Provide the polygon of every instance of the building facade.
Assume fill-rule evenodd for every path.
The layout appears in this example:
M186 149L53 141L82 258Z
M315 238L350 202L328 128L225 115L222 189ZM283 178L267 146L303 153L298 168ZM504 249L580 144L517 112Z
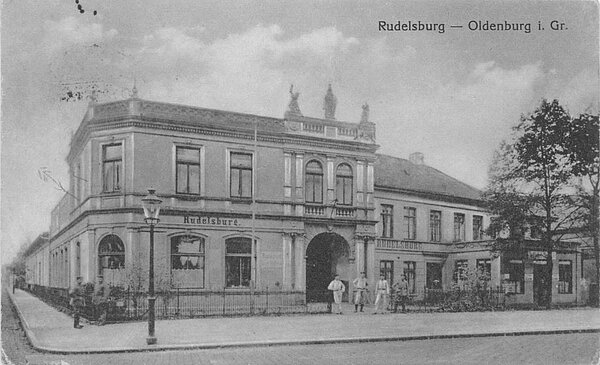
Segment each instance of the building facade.
M130 99L106 103L92 102L71 142L67 160L71 173L70 190L53 210L48 240L27 258L36 274L27 282L54 287L70 287L78 275L91 282L100 274L110 283L142 289L147 283L149 229L145 223L140 201L151 186L164 202L155 234L155 256L156 284L159 290L180 289L240 291L265 288L306 291L307 300L320 300L335 272L352 291L352 280L363 270L373 283L381 271L394 283L404 273L415 296L423 295L424 289L448 288L461 282L470 267L487 275L490 285L512 284L521 301L533 300L528 279L532 269L520 258L505 259L489 252L490 239L483 234L490 220L479 191L424 164L422 154L416 153L408 160L376 154L375 124L369 121L369 107L365 104L356 123L335 120L336 99L330 87L324 99L324 118L303 117L298 104L298 94L290 90L291 101L283 119L149 101L138 98L136 89ZM578 274L571 266L572 281ZM566 301L577 297L576 293L565 297ZM514 268L521 259L521 272Z

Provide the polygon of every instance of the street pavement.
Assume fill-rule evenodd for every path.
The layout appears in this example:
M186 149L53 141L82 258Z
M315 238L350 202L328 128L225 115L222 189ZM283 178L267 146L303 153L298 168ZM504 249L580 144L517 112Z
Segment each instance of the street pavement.
M554 333L600 332L600 312L596 309L581 309L538 311L475 312L471 313L420 313L372 315L372 309L366 307L364 313L354 313L351 307L345 307L345 314L305 315L228 318L204 318L156 321L157 345L146 345L147 322L135 322L99 326L86 324L83 329L73 329L71 317L49 306L27 292L17 290L11 297L33 347L41 351L59 353L82 353L214 348L283 345L331 344L386 341L401 341L425 339Z

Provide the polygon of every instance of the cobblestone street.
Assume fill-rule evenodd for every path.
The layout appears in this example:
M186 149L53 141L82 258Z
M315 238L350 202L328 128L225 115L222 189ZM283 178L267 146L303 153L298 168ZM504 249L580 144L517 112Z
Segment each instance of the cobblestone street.
M58 355L36 355L28 357L30 364L40 364L59 363L60 359L71 365L102 364L143 364L147 365L176 364L213 364L226 365L249 364L328 364L332 365L367 364L545 364L597 364L598 334L585 334L547 335L433 340L327 345L287 346L183 351L169 351L138 353L83 355L64 356Z

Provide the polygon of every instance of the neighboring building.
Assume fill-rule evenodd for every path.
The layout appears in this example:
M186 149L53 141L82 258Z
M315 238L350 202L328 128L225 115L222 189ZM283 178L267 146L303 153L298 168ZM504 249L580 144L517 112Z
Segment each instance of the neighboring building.
M351 280L364 270L373 283L381 271L394 283L404 272L415 295L421 297L425 288L436 289L460 285L469 269L478 269L490 279L488 285L512 287L518 302L533 301L527 258L502 258L489 252L490 239L483 235L490 218L482 203L480 191L425 165L422 153L411 154L409 161L376 153L375 126L369 119L369 107L365 104L358 124L335 120L336 99L330 86L324 100L324 118L303 117L298 104L298 94L290 90L291 102L283 119L148 101L137 98L137 91L127 100L98 104L94 99L72 140L67 158L71 173L70 190L53 210L48 243L28 257L28 265L42 258L41 277L28 279L29 283L68 288L80 274L88 282L101 273L110 284L144 286L148 261L148 226L144 223L141 201L151 186L164 201L155 237L155 263L157 287L161 289L247 290L252 287L307 291L307 300L320 300L335 272L352 291ZM576 291L559 297L556 301L573 301ZM571 267L571 281L578 273ZM568 260L570 253L556 260Z

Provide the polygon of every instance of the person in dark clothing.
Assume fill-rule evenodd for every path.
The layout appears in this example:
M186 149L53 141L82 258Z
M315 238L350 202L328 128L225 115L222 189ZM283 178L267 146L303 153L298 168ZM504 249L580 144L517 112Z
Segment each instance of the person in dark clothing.
M77 277L75 286L71 289L69 293L70 299L70 304L73 310L74 328L79 329L84 328L80 323L80 316L81 310L84 304L84 297L85 289L82 283L83 278L81 276Z

